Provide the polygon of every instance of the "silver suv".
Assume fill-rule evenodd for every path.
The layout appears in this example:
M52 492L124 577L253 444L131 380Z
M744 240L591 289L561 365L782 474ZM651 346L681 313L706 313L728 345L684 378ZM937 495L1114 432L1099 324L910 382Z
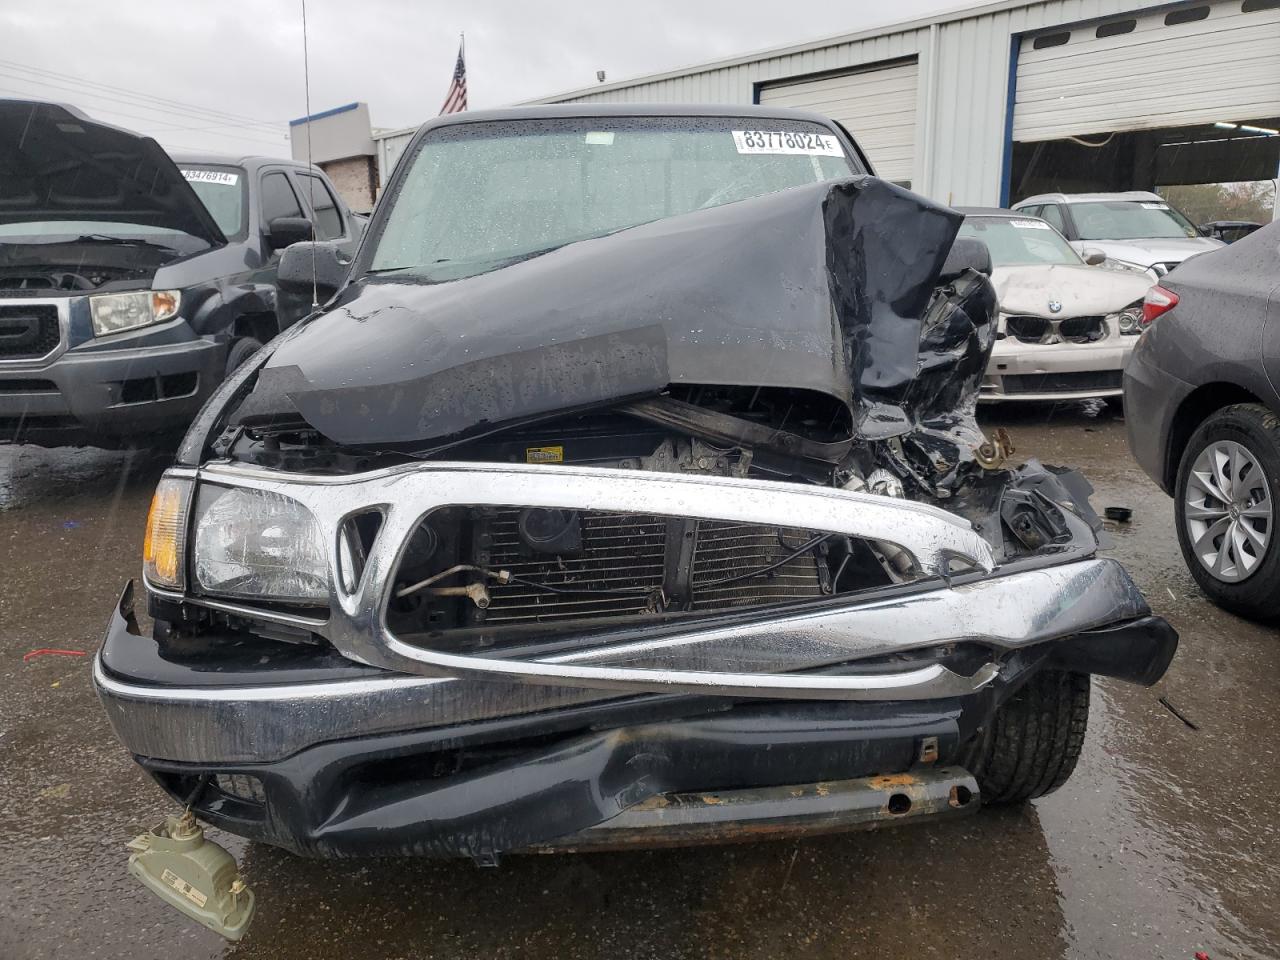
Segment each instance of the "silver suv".
M1104 267L1146 274L1156 281L1189 257L1223 245L1220 241L1204 237L1186 217L1156 194L1143 191L1073 194L1053 193L1029 197L1013 205L1013 209L1043 218L1059 230L1086 260L1091 260L1088 250L1096 250L1105 255Z

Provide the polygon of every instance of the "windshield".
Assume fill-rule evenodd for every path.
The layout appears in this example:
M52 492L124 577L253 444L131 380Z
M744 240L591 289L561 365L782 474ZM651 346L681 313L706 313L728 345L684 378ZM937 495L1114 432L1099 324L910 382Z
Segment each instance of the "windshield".
M184 165L181 169L182 174L207 209L224 235L229 238L236 238L245 230L246 222L245 176L242 168L227 166L202 166Z
M1183 239L1199 237L1198 231L1183 215L1163 202L1153 201L1093 201L1071 204L1071 215L1075 222L1080 240Z
M958 235L979 239L986 243L994 267L1046 264L1082 265L1082 261L1063 237L1048 224L1038 219L1028 218L1009 219L992 217L969 217L962 225Z
M627 227L814 182L842 178L858 172L828 129L809 122L755 118L609 118L495 122L444 127L428 135L411 161L372 256L372 272L400 271L442 280L474 274L575 241L604 235Z

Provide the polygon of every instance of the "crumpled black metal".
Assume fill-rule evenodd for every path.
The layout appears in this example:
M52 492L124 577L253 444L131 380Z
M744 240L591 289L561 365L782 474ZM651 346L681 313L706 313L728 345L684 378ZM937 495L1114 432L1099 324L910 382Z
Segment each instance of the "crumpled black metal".
M344 444L413 443L459 436L527 419L657 394L671 384L689 383L793 388L821 392L849 406L855 425L874 415L873 436L906 432L922 414L917 379L935 366L921 350L949 358L955 346L921 341L925 318L961 215L873 176L801 187L661 220L578 242L479 275L436 283L373 277L358 279L301 335L282 343L262 370L248 410L300 417L330 439Z

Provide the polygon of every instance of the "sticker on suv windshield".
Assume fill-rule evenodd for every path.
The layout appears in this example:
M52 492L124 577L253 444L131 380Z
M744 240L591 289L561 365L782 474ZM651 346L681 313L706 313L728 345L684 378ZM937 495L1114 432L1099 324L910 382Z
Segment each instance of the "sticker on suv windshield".
M834 136L811 132L750 130L733 130L732 134L738 154L780 154L822 156L843 156L842 148Z
M201 170L184 169L180 172L188 182L201 182L225 185L234 185L238 183L238 174L225 171Z
M1050 225L1044 221L1029 219L1014 219L1009 222L1015 227L1027 229L1050 229Z
M1160 210L1164 210L1168 209L1167 204L1156 202L1142 202L1141 206L1146 209Z

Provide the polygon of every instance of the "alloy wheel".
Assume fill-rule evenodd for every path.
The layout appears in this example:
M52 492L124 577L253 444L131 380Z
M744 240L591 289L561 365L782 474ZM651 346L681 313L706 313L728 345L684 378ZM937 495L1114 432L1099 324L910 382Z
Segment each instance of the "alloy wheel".
M1258 459L1242 444L1231 440L1216 440L1207 445L1196 458L1185 486L1184 515L1192 551L1202 566L1217 579L1226 582L1238 582L1252 574L1265 557L1271 537L1273 512L1270 490Z

